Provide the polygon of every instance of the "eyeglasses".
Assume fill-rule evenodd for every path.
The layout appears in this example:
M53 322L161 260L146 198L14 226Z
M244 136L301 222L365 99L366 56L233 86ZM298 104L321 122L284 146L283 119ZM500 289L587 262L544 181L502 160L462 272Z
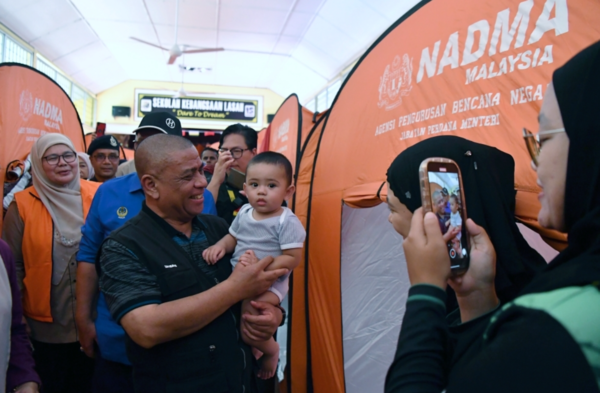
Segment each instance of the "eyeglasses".
M219 152L221 153L229 151L234 159L238 159L242 156L244 151L251 150L249 149L233 148L235 149L220 149Z
M43 157L44 160L50 165L54 166L58 165L61 157L63 159L65 163L70 163L74 162L77 158L77 155L73 152L69 151L61 155L53 154Z
M535 135L527 129L523 127L523 135L525 142L527 148L529 153L532 160L537 167L538 163L538 160L542 144L540 141L540 136L550 135L562 132L566 132L564 128L549 130L540 131Z
M109 161L113 162L117 162L119 159L119 155L117 154L111 154L107 155L100 153L99 153L92 156L97 162L102 162L106 159L108 158Z

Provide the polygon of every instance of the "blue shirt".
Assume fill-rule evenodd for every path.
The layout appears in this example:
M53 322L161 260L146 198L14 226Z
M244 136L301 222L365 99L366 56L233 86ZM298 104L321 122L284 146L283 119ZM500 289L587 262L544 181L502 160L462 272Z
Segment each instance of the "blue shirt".
M145 196L140 182L136 172L106 182L98 188L87 216L85 224L82 228L82 237L77 256L79 262L95 263L97 253L103 241L113 230L117 229L140 212ZM95 323L98 344L102 358L125 364L130 364L127 358L125 347L125 331L112 318L109 312L104 295L100 293L97 306L97 316ZM216 207L213 195L206 189L204 195L204 206L203 213L216 215Z

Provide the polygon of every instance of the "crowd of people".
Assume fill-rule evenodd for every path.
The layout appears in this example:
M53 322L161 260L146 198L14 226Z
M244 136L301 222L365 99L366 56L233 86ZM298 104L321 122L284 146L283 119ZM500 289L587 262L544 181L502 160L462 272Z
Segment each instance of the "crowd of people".
M144 392L264 392L263 381L274 376L280 350L274 336L286 314L280 303L287 293L290 272L299 264L305 237L303 225L287 206L295 190L292 165L286 157L276 152L257 153L257 131L237 123L222 131L219 150L206 148L201 153L183 136L180 121L169 113L156 113L145 116L135 131L135 159L120 164L118 140L109 135L96 138L85 152L77 152L72 142L62 134L45 134L31 147L31 186L17 193L6 211L0 246L0 365L6 370L0 382L9 391L24 393ZM402 238L411 285L396 354L386 378L385 392L600 392L600 291L600 155L594 153L600 140L600 122L593 109L600 105L600 46L598 42L577 55L554 73L540 110L538 135L524 134L542 192L539 222L542 226L569 233L569 246L548 264L524 239L515 222L514 159L500 150L453 136L439 136L422 141L400 153L387 170L389 221ZM423 213L420 196L419 164L429 157L452 158L461 169L463 188L434 190L432 212ZM451 275L447 244L450 238L459 240L464 226L471 241L470 266L465 275ZM233 184L233 170L246 175L242 187ZM461 193L468 202L468 220L462 221Z
M294 193L291 163L281 154L269 152L256 155L256 131L238 123L222 132L220 151L208 148L200 158L194 144L182 137L181 121L166 112L146 115L135 131L135 160L120 163L118 140L109 134L93 140L86 153L76 151L71 141L62 134L46 134L37 140L31 150L32 186L16 194L5 215L0 251L7 270L5 290L12 289L12 318L2 318L1 322L12 321L11 344L0 348L11 352L5 388L19 392L98 392L229 391L262 392L261 380L273 377L280 351L273 337L286 312L278 305L287 294L289 273L299 262L305 234L302 224L285 205ZM249 176L243 189L233 189L226 181L228 171L234 166ZM213 193L209 189L205 171L215 173Z

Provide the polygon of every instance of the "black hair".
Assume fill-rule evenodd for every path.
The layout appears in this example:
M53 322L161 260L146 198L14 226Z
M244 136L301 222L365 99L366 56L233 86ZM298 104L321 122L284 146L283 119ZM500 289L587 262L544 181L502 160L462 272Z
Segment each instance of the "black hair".
M218 150L215 149L210 147L205 147L203 151L202 152L201 156L202 156L204 152L209 151L216 153L216 154L218 158L219 152L218 154Z
M229 135L233 134L237 134L243 136L248 149L252 150L257 148L257 141L258 137L256 131L250 127L238 123L229 126L222 132L219 145L219 148L221 148L224 142L225 138Z
M268 151L259 154L253 157L247 165L247 172L252 165L260 164L275 165L280 166L284 168L286 174L286 178L288 185L292 185L292 174L293 170L290 162L285 156L280 153Z

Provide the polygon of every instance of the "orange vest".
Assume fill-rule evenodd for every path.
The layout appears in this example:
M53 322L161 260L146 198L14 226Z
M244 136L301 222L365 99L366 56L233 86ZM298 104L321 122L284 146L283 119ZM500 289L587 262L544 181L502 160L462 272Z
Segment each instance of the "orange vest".
M22 251L24 263L25 277L23 283L24 290L22 296L24 314L30 318L44 322L53 322L50 304L51 283L52 279L54 226L50 215L33 186L15 194L15 198L20 216L24 224L24 229L22 241ZM101 184L80 180L84 221L87 215L96 191Z

